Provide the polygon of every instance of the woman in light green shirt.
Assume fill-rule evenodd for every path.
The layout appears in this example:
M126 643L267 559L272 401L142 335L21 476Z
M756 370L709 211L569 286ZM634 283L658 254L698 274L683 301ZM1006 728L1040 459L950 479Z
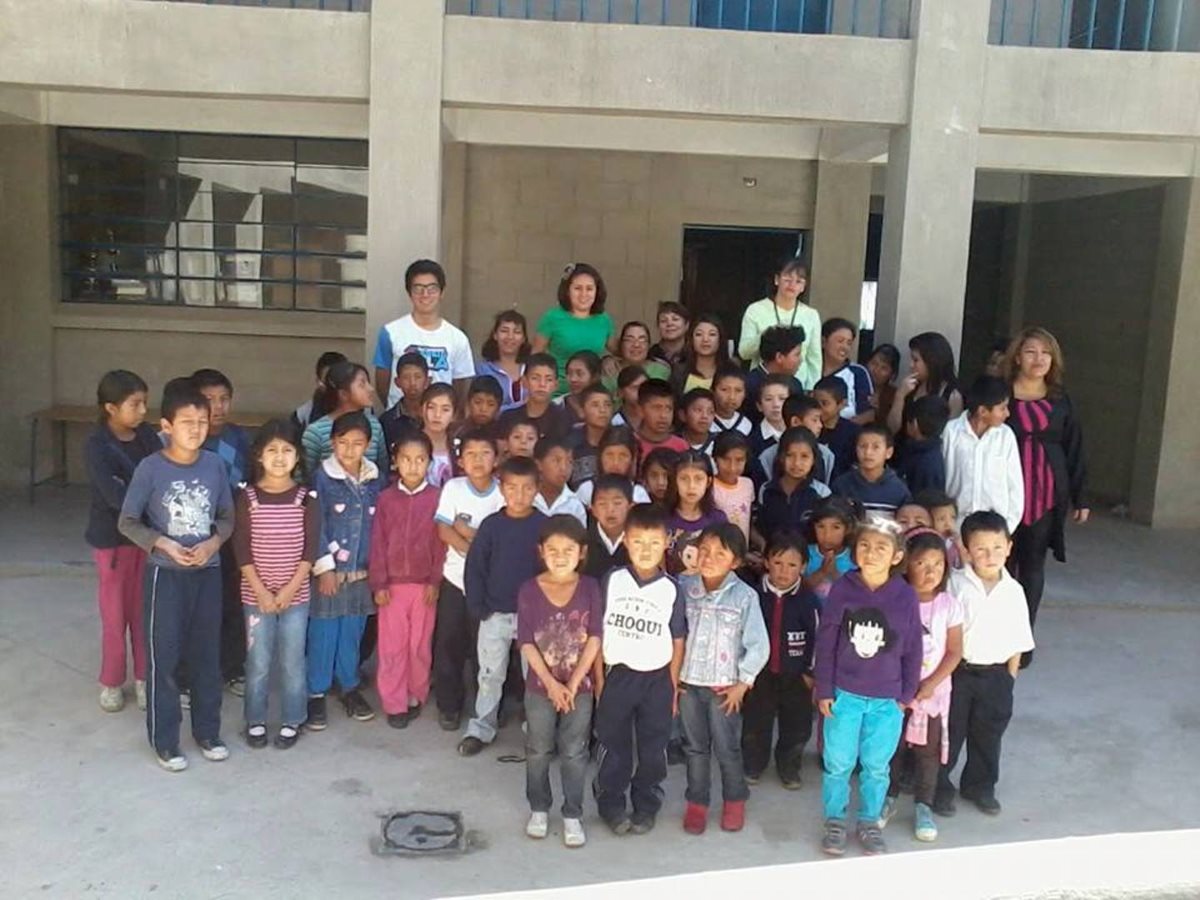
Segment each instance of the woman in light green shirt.
M821 332L821 318L819 312L803 301L808 282L807 268L802 261L794 258L786 260L774 276L775 296L761 299L748 306L743 317L738 349L739 356L752 367L759 362L759 344L762 334L767 328L777 326L803 328L805 338L802 348L802 360L796 375L806 390L810 390L821 376L822 369Z
M558 306L547 310L538 322L532 348L533 353L548 352L556 359L558 366L558 385L554 396L560 396L568 391L565 373L567 363L571 356L582 350L589 350L601 357L605 355L614 330L612 319L604 310L607 294L603 280L596 269L585 263L577 263L567 267L558 289Z

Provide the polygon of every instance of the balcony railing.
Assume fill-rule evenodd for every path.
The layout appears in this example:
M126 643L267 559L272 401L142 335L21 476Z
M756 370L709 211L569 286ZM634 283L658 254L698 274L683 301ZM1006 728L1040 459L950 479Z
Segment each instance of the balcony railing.
M225 5L250 7L327 10L331 11L370 12L371 0L165 0L165 2L194 3L209 5Z
M992 44L1090 49L1150 51L1200 51L1200 4L1193 0L993 0L989 40Z
M893 38L908 38L912 0L446 0L447 14L549 21L659 25L786 33L835 34Z

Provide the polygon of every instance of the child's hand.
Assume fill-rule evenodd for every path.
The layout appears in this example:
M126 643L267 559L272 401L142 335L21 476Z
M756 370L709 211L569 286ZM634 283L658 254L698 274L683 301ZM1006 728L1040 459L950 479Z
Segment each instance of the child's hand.
M278 592L275 597L275 612L281 612L290 607L294 600L296 591L292 588L286 586Z
M742 681L732 686L714 690L725 699L721 706L722 710L727 716L739 712L744 698L750 687Z
M832 718L834 715L833 710L834 700L830 698L831 699L823 699L818 701L818 708L822 716L828 718Z
M193 565L191 552L177 542L164 536L157 539L153 547L161 552L180 566L189 566Z
M256 602L260 610L264 613L272 613L276 611L276 597L268 590L264 586L255 591Z
M551 679L550 683L546 685L547 694L557 712L563 713L567 713L574 709L574 697L567 687L562 684L555 679Z
M433 608L437 606L438 590L436 585L431 584L424 586L422 598L426 607Z
M331 597L335 595L337 591L337 582L335 572L331 570L320 574L316 578L318 591L322 597Z
M923 700L930 699L934 694L936 686L930 684L929 680L925 679L920 684L917 692L914 698L914 703Z
M384 607L389 605L391 599L389 591L385 589L374 591L374 602L377 607Z
M219 550L220 544L220 539L214 536L201 542L193 547L190 552L191 560L191 565L197 567L203 567L215 553Z
M685 687L681 684L676 685L673 693L672 714L673 718L679 715L679 704L681 696L685 693Z

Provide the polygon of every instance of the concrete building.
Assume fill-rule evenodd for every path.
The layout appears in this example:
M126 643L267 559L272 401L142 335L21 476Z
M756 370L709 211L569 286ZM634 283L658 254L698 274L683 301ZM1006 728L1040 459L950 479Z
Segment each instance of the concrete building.
M940 330L961 348L963 373L977 372L990 342L1026 324L1046 324L1065 345L1070 390L1084 417L1097 502L1128 503L1138 518L1159 525L1200 525L1200 423L1186 403L1200 388L1200 363L1185 341L1200 330L1200 6L1195 0L745 0L509 0L373 0L277 0L255 8L152 0L0 0L0 292L4 325L0 417L5 481L23 481L29 462L29 413L52 404L88 404L100 373L121 364L158 385L168 376L215 364L232 375L242 409L283 410L303 400L320 350L368 353L379 325L404 311L403 268L415 256L439 256L450 271L447 314L480 342L495 311L514 305L535 318L550 302L564 264L586 258L605 273L615 318L651 318L655 304L687 289L688 232L765 230L797 236L813 265L812 303L825 315L859 316L865 273L878 269L877 338L904 342L917 331ZM725 298L736 308L756 295Z

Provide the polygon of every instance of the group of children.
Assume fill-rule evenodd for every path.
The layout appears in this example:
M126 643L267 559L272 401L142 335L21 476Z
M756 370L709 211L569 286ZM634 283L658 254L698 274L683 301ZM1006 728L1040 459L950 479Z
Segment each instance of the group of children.
M374 684L389 726L406 729L433 696L442 729L463 732L457 752L478 755L520 707L525 721L529 837L548 835L553 758L562 769L563 842L581 847L585 776L595 756L594 794L601 818L615 834L644 833L655 826L669 760L686 762L686 832L706 830L714 756L720 776L723 830L742 829L749 792L773 762L783 788L799 788L804 750L816 731L823 761L824 851L843 854L851 825L866 853L879 853L902 786L913 785L915 838L936 839L934 814L953 815L955 790L949 778L965 741L968 755L957 794L996 814L999 753L1020 659L1034 645L1021 588L1004 570L1022 505L1020 465L1006 420L1008 384L985 376L967 393L962 416L947 424L946 401L913 404L896 464L893 431L847 411L847 380L836 374L817 379L811 394L796 389L801 329L773 326L761 334L761 365L750 373L729 363L684 391L633 366L620 370L612 395L589 360L567 362L570 390L557 402L557 360L536 352L523 359L520 405L510 405L493 376L474 377L464 391L430 380L426 358L416 351L400 354L393 377L401 398L378 417L368 369L334 353L321 356L314 400L248 436L229 419L233 387L221 373L207 369L164 385L157 430L146 423L148 386L132 372L110 371L97 388L102 421L88 442L87 461L94 494L87 538L95 549L104 637L100 703L109 712L123 705L126 631L132 642L136 693L157 759L169 771L183 771L181 696L189 702L193 737L206 760L229 756L219 731L222 684L244 695L245 742L254 749L268 745L268 677L278 660L281 709L273 744L281 750L328 726L327 696L336 688L348 717L366 722L376 715L363 690L365 662L375 656ZM849 809L851 775L859 771L859 809Z

